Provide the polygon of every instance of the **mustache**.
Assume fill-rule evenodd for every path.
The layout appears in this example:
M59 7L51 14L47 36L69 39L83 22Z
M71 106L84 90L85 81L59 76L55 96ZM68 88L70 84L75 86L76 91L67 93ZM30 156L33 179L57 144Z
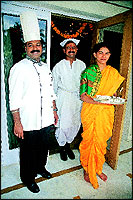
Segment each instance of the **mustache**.
M67 53L75 53L75 51L70 51Z
M39 50L38 50L33 50L29 53L40 52Z

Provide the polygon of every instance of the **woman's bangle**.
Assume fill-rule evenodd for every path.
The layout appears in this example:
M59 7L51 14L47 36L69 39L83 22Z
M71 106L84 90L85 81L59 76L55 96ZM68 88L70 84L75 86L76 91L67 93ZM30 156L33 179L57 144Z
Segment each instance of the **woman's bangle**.
M58 111L58 109L56 108L54 108L53 111Z

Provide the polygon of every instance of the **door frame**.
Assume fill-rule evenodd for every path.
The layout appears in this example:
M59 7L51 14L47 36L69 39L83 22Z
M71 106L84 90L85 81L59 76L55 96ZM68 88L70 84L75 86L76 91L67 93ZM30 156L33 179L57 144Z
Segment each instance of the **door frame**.
M132 67L131 61L131 57L132 51L131 53L132 37L132 11L128 11L121 14L119 14L113 17L108 18L104 20L102 20L96 23L96 25L95 29L93 33L92 47L93 49L94 44L99 42L99 32L101 28L109 27L110 26L120 23L124 23L123 35L121 52L120 63L120 73L124 78L125 76L125 80L122 85L123 86L122 97L126 99L127 99L128 95L129 83L131 71L131 65ZM107 148L105 157L106 161L111 168L116 169L117 167L118 160L120 151L120 144L122 136L124 121L126 109L126 103L122 106L116 105L115 107L115 111L114 122L111 140L110 143L110 147L109 151Z

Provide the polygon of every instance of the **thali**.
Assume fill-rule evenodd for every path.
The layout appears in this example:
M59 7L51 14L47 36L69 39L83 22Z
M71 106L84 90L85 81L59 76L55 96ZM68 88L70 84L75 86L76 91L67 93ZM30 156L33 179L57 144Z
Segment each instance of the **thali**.
M102 103L111 104L119 105L120 104L124 104L126 100L127 99L119 98L121 97L111 96L97 95L96 98L93 98L94 100Z

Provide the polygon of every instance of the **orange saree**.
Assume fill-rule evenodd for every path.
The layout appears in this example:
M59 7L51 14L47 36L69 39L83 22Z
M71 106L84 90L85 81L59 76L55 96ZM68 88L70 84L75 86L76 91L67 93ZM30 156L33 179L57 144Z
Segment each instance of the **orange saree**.
M80 153L80 158L81 164L86 172L89 174L89 178L92 185L96 190L99 187L98 182L96 175L96 174L100 175L102 172L103 165L105 161L105 159L104 155L106 154L107 140L112 136L112 132L114 119L114 107L113 105L91 104L84 102L83 103L83 104L81 112L81 120L83 128L82 139L82 140L79 147ZM117 90L124 79L118 72L117 70L112 67L108 65L101 73L102 75L99 87L97 93L92 97L96 97L96 95L105 95L112 96Z

